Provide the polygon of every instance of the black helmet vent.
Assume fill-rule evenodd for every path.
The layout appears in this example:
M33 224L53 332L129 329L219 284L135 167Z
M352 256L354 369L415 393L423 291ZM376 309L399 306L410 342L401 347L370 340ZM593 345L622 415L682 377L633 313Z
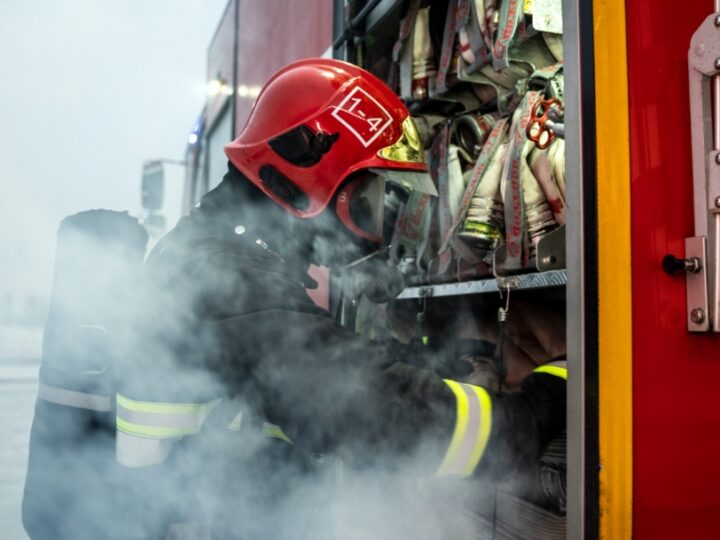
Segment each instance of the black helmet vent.
M295 165L302 167L310 167L318 163L324 154L329 151L332 146L339 136L339 133L331 134L320 132L315 133L307 126L301 125L269 141L270 147L279 155L286 160Z
M259 175L263 183L273 193L282 200L288 203L298 210L303 211L310 207L310 202L306 194L299 188L294 183L275 168L269 165L265 165L259 170Z

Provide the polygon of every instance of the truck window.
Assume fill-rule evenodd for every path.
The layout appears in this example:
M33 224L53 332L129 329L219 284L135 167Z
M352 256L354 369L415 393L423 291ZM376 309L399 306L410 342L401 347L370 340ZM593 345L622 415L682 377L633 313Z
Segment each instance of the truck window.
M225 144L231 141L232 137L232 107L227 106L223 111L212 127L206 139L205 151L206 160L205 158L206 184L208 190L212 189L218 185L227 171L227 159L223 149Z

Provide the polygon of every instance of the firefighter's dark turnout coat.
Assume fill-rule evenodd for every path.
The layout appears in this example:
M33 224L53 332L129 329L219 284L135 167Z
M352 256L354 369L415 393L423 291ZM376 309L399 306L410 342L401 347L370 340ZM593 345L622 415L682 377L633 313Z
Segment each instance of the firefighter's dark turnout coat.
M410 468L419 475L469 476L488 472L497 475L537 458L545 444L565 428L565 370L551 365L528 377L520 394L500 397L483 388L445 379L422 367L420 359L400 347L370 342L340 326L307 296L302 270L307 261L294 261L270 242L244 202L249 184L232 166L229 174L155 249L146 263L152 285L140 306L138 339L128 344L128 362L122 369L117 400L117 452L119 463L127 468L134 495L121 505L130 522L161 537L168 524L180 531L211 527L215 537L251 537L276 538L286 534L279 509L284 497L317 472L318 456L343 455L356 467Z

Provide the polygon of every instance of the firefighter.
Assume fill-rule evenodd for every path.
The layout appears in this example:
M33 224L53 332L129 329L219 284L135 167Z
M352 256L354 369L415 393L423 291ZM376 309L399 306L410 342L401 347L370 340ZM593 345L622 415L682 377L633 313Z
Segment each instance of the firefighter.
M130 345L117 399L117 457L130 476L135 491L118 509L138 531L124 530L125 536L190 537L295 538L318 502L304 491L306 478L319 475L317 465L330 455L348 455L356 467L410 467L419 474L464 477L491 472L498 476L524 462L536 460L547 442L565 428L565 363L543 365L524 380L521 392L499 399L489 389L439 377L406 349L366 341L343 327L310 300L306 290L316 285L306 272L310 263L349 268L388 241L388 227L383 227L386 189L433 191L418 134L405 106L378 78L353 65L331 59L307 59L282 68L264 85L241 136L225 147L229 170L219 185L157 245L146 262L152 287L144 296L136 339ZM308 511L293 512L300 498Z

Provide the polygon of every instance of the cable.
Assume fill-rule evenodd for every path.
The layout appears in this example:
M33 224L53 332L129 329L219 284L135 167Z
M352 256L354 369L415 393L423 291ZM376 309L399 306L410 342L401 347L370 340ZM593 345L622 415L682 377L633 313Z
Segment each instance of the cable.
M498 341L494 357L496 372L498 376L498 391L501 392L506 380L507 372L507 366L504 355L505 327L509 311L510 293L511 288L507 287L506 290L505 307L501 306L498 310L497 319L498 317ZM502 290L500 293L502 301Z
M511 289L506 287L505 307L501 305L498 309L498 339L494 357L496 372L498 377L497 390L500 394L504 386L507 373L507 366L504 355L505 328L509 310L510 294ZM492 517L492 539L495 540L497 529L498 484L498 481L493 481L494 489L493 506ZM502 302L502 290L500 290L500 296Z

